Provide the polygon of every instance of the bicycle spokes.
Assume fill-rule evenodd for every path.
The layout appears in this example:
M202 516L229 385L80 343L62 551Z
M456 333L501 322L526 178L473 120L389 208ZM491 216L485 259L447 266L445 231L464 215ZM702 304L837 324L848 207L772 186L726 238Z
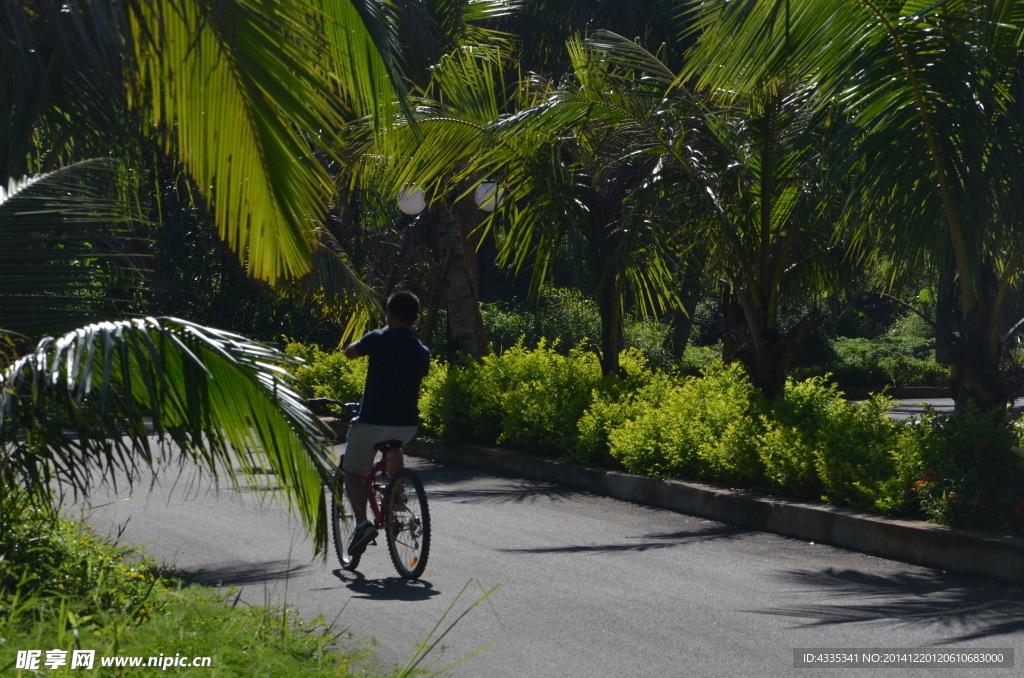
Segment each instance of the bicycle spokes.
M405 578L415 578L420 576L424 570L429 552L430 531L430 519L425 495L421 483L414 473L407 471L402 471L394 478L387 502L389 522L387 533L388 544L393 563L401 576Z

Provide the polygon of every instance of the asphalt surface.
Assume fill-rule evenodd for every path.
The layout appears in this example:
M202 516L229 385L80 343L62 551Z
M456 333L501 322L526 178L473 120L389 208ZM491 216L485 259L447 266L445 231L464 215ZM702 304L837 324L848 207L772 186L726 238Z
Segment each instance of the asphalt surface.
M458 676L867 676L914 675L983 676L1018 675L1024 662L1023 589L977 577L963 576L627 503L550 484L497 475L465 467L409 459L426 483L433 519L433 546L424 579L412 584L396 578L383 541L367 550L357 574L340 571L332 553L326 561L312 559L311 543L279 504L262 501L257 492L213 491L194 478L165 474L156 486L94 493L85 521L131 545L144 542L148 555L198 573L204 583L239 587L243 604L292 605L306 619L322 616L355 635L343 642L373 648L383 666L403 665L447 611L450 622L493 586L499 588L455 625L429 660L438 669L489 646L454 669ZM1016 669L794 668L794 649L884 651L901 648L1014 650Z
M939 397L923 397L921 398L905 398L897 400L897 405L890 414L893 418L904 419L923 414L930 410L941 412L953 412L954 402L951 398ZM1024 413L1024 397L1013 402L1009 409L1012 416L1019 417Z

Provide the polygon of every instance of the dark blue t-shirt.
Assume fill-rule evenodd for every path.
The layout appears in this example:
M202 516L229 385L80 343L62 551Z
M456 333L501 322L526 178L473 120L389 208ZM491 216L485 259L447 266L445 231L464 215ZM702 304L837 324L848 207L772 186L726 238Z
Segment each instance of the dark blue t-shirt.
M430 365L429 349L420 342L410 328L392 328L370 331L354 345L358 354L369 358L366 380L358 420L365 423L388 426L414 426L419 424L418 399L421 381L427 373Z

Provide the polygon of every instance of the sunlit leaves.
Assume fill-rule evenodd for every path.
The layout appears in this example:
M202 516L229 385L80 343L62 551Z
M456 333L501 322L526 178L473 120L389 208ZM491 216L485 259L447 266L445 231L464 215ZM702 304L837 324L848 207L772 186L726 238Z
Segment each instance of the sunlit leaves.
M44 493L55 479L65 490L86 491L99 478L116 484L119 477L137 478L141 469L161 466L160 462L189 459L208 473L238 487L237 467L249 479L268 470L289 490L287 495L321 549L326 537L323 490L327 462L313 433L322 427L291 387L285 358L273 348L240 337L172 318L92 324L60 337L44 339L34 351L0 372L0 481Z

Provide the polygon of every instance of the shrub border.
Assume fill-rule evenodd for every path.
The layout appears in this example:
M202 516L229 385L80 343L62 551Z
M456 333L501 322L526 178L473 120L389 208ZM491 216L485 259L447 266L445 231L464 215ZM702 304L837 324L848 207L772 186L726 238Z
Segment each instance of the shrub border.
M556 483L619 499L809 541L834 545L892 559L960 573L980 575L1024 585L1024 538L999 536L977 531L881 517L844 507L787 501L746 490L735 491L692 482L659 479L624 472L585 467L505 448L476 445L454 445L418 439L406 447L408 455L503 472L530 479Z

